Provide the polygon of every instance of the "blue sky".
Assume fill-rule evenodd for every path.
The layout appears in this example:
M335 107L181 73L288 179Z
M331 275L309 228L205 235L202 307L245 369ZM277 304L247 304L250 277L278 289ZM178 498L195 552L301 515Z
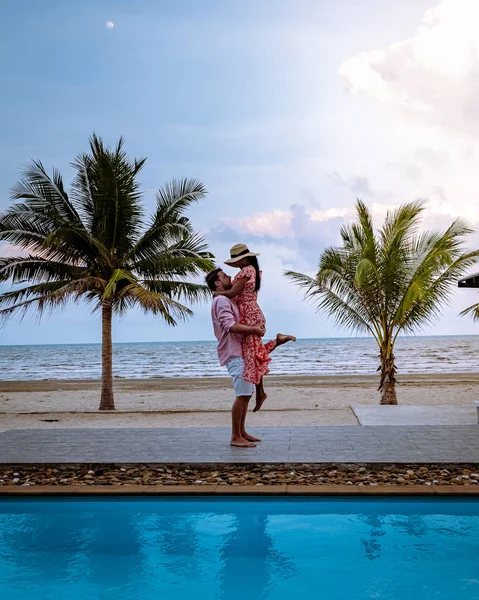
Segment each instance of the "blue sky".
M0 4L0 59L3 84L0 119L0 210L9 204L9 190L30 158L40 158L49 169L55 165L69 182L71 159L85 147L93 130L110 143L125 135L129 154L149 157L141 178L146 206L152 210L156 188L174 176L197 177L204 182L210 194L189 214L218 257L227 257L230 245L244 241L260 252L265 281L261 299L271 333L284 329L303 337L346 335L302 300L281 274L286 268L312 272L322 248L337 241L340 224L352 218L351 208L357 196L365 200L379 219L386 208L420 196L429 201L426 225L443 227L460 214L479 222L476 206L476 114L451 92L459 84L474 97L474 80L458 62L477 46L475 34L466 29L475 9L470 0L457 0L453 17L450 0L399 3L387 0L356 0L185 1L32 0ZM41 319L13 320L0 331L0 344L94 342L100 339L100 320L80 304ZM132 313L114 324L115 341L212 339L208 305L196 307L196 317L173 330L154 318ZM473 292L462 290L439 323L424 333L466 333L474 331L470 321L456 317L460 309L478 300ZM430 61L440 51L457 59L448 71ZM451 35L459 26L464 35ZM435 74L429 86L427 74Z

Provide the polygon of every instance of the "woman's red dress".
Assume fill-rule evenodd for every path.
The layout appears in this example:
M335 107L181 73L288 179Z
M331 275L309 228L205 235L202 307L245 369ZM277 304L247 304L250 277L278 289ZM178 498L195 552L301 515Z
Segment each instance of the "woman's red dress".
M269 364L271 360L270 353L276 346L275 339L263 345L262 338L254 335L248 335L244 337L242 344L243 356L245 364L243 375L244 379L256 385L260 383L262 377L269 373ZM246 266L237 274L233 280L233 284L239 279L246 278L247 280L244 288L242 292L236 296L235 300L239 310L242 324L250 326L265 326L266 322L265 316L258 304L257 299L258 294L255 290L256 276L256 272L253 266Z

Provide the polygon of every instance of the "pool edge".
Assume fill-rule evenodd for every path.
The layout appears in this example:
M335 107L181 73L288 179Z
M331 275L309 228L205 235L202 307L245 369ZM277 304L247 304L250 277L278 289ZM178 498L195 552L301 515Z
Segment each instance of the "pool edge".
M0 497L17 496L33 497L42 496L197 496L267 496L271 495L298 496L475 496L479 496L479 485L472 487L459 485L449 486L427 485L419 486L406 486L402 485L388 486L313 485L309 486L295 485L279 485L257 486L233 485L206 485L123 485L73 486L69 485L55 486L10 486L0 488Z

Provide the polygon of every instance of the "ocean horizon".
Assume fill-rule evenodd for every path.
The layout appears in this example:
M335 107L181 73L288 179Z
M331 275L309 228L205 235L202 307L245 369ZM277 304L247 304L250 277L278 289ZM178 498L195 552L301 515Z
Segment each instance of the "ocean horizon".
M199 341L129 342L114 342L113 347L113 372L115 378L130 378L134 379L215 377L226 376L226 370L218 364L215 340ZM303 338L279 348L272 354L271 375L308 375L312 376L337 375L374 375L379 364L377 347L373 339L368 337L330 337L326 338ZM5 381L30 380L99 379L101 375L101 343L69 344L0 345L0 379ZM398 374L472 372L478 371L479 335L455 335L431 336L406 336L398 337L395 350Z
M216 343L216 339L212 339L160 341L119 341L113 342L113 345L119 345L128 344L132 345L145 344L187 344ZM2 344L0 341L0 348L7 347L17 347L48 346L101 346L101 342L49 343L15 344ZM298 341L313 341L336 340L373 340L373 336L331 336L328 337L297 338ZM473 337L479 337L479 334L465 334L457 335L453 334L435 335L404 335L398 336L398 339L425 338L455 338L462 337L466 338ZM265 335L265 341L272 339Z

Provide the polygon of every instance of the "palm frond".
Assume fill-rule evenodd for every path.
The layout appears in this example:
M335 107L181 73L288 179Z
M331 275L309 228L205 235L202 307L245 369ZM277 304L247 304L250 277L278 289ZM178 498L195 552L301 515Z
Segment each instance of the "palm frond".
M121 294L121 290L126 287L132 284L138 284L135 278L131 272L124 269L115 269L111 275L103 292L103 296L102 296L104 300L114 300L116 295L117 291Z
M307 275L292 271L285 271L284 274L287 277L295 284L299 287L304 290L305 296L311 298L320 293L321 289L320 286L314 278Z
M64 305L71 299L75 297L75 290L70 288L71 281L57 281L37 284L20 289L4 293L0 295L0 321L5 321L14 314L20 314L22 318L33 307L41 318L46 309L51 309Z
M195 303L206 300L211 299L211 292L207 286L200 284L182 281L162 280L143 280L142 283L144 287L150 291L164 295L170 298L179 299L177 300L183 299L191 303Z
M409 239L416 233L420 217L425 208L424 202L419 200L414 202L404 204L395 210L387 212L385 221L379 233L381 244L386 254L402 246L405 240Z
M436 274L428 280L420 282L422 287L420 298L410 306L409 310L405 310L399 328L411 332L418 331L425 325L435 321L442 316L442 308L450 303L457 280L467 272L479 259L479 250L468 252L462 254L442 272Z
M473 321L475 322L479 321L479 303L477 303L467 308L460 312L460 316L464 316L468 315L472 316Z
M347 303L351 299L346 290L340 286L339 281L335 281L334 278L327 278L324 272L316 278L313 278L303 274L286 270L285 276L289 278L297 285L304 290L305 297L311 300L316 304L318 309L333 317L337 324L352 331L366 331L371 334L376 335L374 329L368 321L368 316L361 305L355 306Z
M203 273L207 273L215 267L214 261L214 257L208 250L208 246L200 235L194 234L190 236L182 238L177 242L165 248L160 249L154 254L145 259L141 258L132 264L132 270L147 278L152 278L157 277L164 278L164 274L168 274L172 277L198 276Z
M191 204L200 200L206 195L206 189L202 183L194 179L172 180L157 192L157 207L149 226L131 251L129 256L135 261L151 259L164 250L174 244L178 244L183 240L187 240L194 235L193 229L189 219L184 216L184 212Z
M21 283L25 281L46 282L64 280L68 278L75 279L80 277L84 269L68 264L50 260L35 256L28 256L26 257L0 257L0 281L5 281L12 279L13 284Z
M77 173L72 185L72 198L86 221L90 232L103 246L119 255L126 255L134 244L140 231L143 211L140 201L141 197L137 176L147 159L129 159L123 148L124 142L122 137L114 149L105 146L101 138L94 134L90 139L90 154L81 153L72 164Z
M122 290L121 300L127 304L137 305L145 311L159 316L168 324L176 327L178 320L184 320L188 317L193 315L193 312L187 307L166 295L152 291L137 283L134 283L127 286ZM122 305L121 303L116 306L116 310L121 313L122 311Z
M33 252L46 258L57 258L65 261L90 261L96 257L99 252L105 254L100 243L92 237L82 225L75 222L71 223L44 212L38 212L37 209L26 203L17 203L4 212L0 214L0 239L14 244L28 252Z
M24 200L26 205L34 212L47 215L57 225L68 222L77 226L82 226L82 223L64 188L62 177L58 171L54 168L52 178L48 175L42 163L34 160L24 169L23 178L11 189L11 196L13 200Z

